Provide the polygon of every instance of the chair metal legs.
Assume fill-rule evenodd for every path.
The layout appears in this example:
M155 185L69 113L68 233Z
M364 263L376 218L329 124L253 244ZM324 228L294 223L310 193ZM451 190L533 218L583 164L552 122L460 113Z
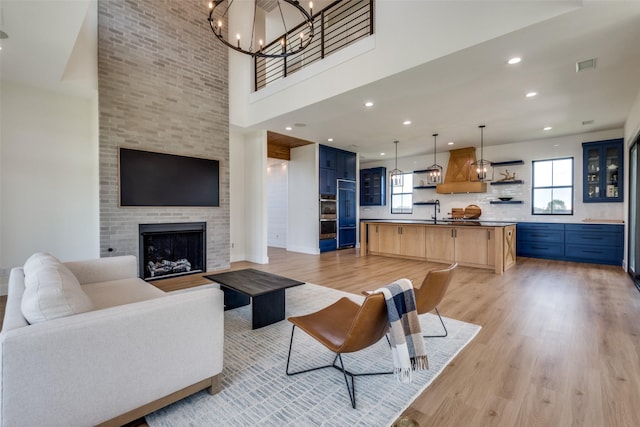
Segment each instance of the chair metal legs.
M441 323L445 333L443 334L445 335L426 335L422 336L425 338L440 337L445 337L448 335L448 331L438 310L436 306L435 309L435 310Z
M352 407L352 408L356 409L355 381L355 377L360 376L382 375L393 374L393 371L385 372L363 373L353 373L345 369L343 361L340 353L337 353L333 360L332 364L323 366L316 367L300 371L292 372L289 371L295 325L293 325L292 330L286 366L286 374L290 376L327 368L334 368L342 372L348 392ZM335 364L339 360L339 366ZM349 376L352 381L349 382Z

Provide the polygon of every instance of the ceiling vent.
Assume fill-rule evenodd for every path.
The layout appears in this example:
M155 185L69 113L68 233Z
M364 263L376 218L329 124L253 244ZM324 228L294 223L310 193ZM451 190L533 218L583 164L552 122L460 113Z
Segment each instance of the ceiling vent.
M594 58L585 60L577 62L576 63L576 72L579 72L591 69L595 69L596 67L596 60L597 59Z

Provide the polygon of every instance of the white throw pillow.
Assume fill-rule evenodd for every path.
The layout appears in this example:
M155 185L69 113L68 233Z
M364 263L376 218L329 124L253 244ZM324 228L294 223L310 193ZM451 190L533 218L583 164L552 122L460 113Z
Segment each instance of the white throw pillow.
M38 323L92 310L93 304L87 295L82 289L77 279L67 267L60 263L54 263L49 260L41 265L29 268L30 274L25 274L25 291L23 295L21 307L23 316L31 324Z
M49 264L62 264L55 256L45 252L37 252L30 256L24 264L23 269L25 276L33 273L38 268L43 265Z

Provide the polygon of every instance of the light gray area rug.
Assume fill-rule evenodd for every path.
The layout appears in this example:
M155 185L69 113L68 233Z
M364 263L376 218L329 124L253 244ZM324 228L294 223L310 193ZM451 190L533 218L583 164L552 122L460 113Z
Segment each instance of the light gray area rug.
M481 326L445 318L449 336L445 338L431 338L426 340L430 370L416 372L411 384L401 384L391 375L356 377L356 410L351 407L342 372L332 368L287 377L285 369L292 324L285 320L257 330L251 330L251 314L249 305L225 312L225 341L222 391L214 396L202 391L145 417L150 427L211 426L387 426L392 424L411 403L479 332ZM312 284L307 284L286 290L286 317L311 313L345 296L360 302L363 297ZM291 369L295 371L331 363L335 355L300 330L296 329ZM346 368L353 372L388 371L392 369L392 355L386 340L382 339L379 343L359 353L342 355ZM441 334L441 327L436 315L420 315L423 331L427 334Z

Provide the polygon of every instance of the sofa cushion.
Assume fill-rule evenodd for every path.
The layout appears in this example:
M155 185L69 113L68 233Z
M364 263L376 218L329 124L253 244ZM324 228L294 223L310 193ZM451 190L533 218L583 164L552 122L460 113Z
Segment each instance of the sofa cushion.
M49 258L43 257L34 261L25 272L25 288L21 305L22 313L29 323L34 324L92 310L93 304L81 287L78 281L68 268L60 263L56 263Z
M38 268L43 265L49 265L53 264L56 265L61 263L56 257L48 253L44 252L36 252L28 258L23 267L24 272L25 276L33 273Z
M91 300L96 310L123 305L147 300L160 297L166 296L165 292L139 278L124 279L85 284L81 286Z

